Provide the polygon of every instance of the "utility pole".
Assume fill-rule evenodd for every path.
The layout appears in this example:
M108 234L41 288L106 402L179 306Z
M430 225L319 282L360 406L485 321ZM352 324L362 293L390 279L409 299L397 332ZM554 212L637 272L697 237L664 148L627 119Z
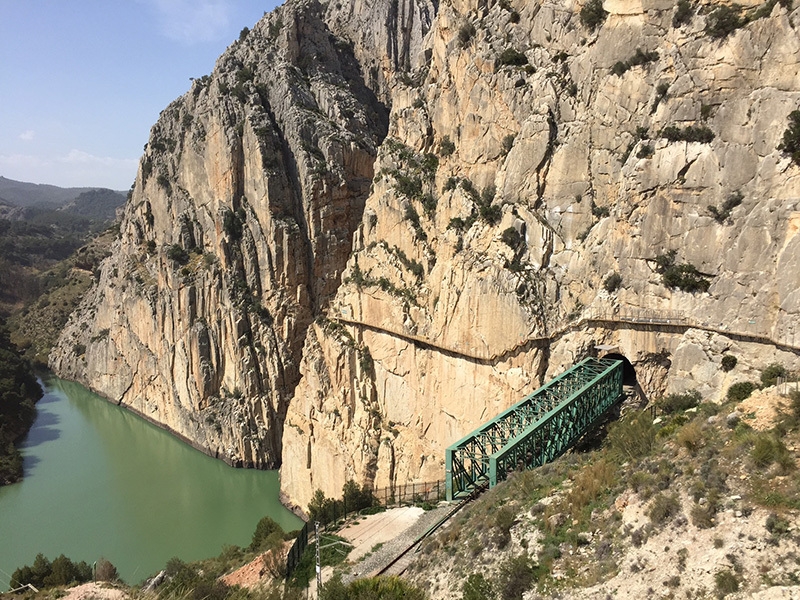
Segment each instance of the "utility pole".
M315 521L315 530L316 546L315 550L316 566L317 595L318 600L320 598L322 583L321 573L320 554L320 540L319 529L320 523L317 521Z

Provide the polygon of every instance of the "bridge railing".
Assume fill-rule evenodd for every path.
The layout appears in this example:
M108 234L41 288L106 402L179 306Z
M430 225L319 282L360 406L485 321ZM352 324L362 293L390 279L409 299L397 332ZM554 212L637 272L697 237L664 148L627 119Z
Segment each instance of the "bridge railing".
M608 400L598 404L601 414L618 399L622 389L622 361L588 358L544 385L531 394L478 429L446 449L446 496L449 501L468 494L473 490L484 485L493 485L509 471L508 461L513 461L515 465L528 452L543 452L546 457L554 454L545 447L528 441L541 438L542 433L534 434L534 430L550 431L550 420L561 419L558 414L566 414L574 402L597 402L595 395L587 390L596 385L600 393L609 396ZM586 417L580 420L570 437L556 436L560 453L568 449L569 440L586 432L580 428L588 427L594 419ZM581 408L581 416L594 413ZM515 449L519 444L524 450L522 455ZM614 385L605 383L607 379ZM615 386L615 391L610 391Z

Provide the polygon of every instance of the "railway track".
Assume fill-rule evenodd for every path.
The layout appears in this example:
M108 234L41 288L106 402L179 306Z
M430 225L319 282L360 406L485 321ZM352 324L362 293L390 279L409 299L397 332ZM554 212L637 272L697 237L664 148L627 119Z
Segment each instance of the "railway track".
M419 549L424 541L433 534L453 517L459 511L479 497L482 492L488 489L488 485L475 489L470 496L464 499L437 521L422 534L415 539L402 550L389 562L384 566L371 572L366 576L371 577L382 575L400 575L406 570L413 560L415 554Z

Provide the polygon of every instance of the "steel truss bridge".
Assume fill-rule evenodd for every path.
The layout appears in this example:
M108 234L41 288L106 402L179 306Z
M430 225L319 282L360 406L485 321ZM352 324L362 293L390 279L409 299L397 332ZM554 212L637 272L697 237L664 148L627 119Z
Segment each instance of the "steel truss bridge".
M492 487L516 470L529 469L551 461L561 455L596 425L602 416L622 397L623 362L618 360L587 358L552 380L446 450L446 500L463 499L482 487Z

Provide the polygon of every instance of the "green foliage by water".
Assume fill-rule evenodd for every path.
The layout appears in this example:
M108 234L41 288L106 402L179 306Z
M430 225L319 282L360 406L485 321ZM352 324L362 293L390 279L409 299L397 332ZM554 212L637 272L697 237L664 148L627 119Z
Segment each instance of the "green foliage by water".
M15 445L29 430L35 419L34 403L44 394L36 379L29 363L21 357L16 347L11 341L4 321L0 318L0 485L12 483L22 478L22 459Z
M309 522L319 521L323 525L337 520L348 514L371 507L377 503L372 492L367 485L359 486L354 480L348 480L343 487L341 499L327 498L320 489L316 490L308 506Z
M50 587L84 583L92 579L92 569L86 562L82 561L75 563L70 559L62 554L51 562L41 553L36 556L32 566L26 565L15 570L11 577L11 588L29 584L41 590Z

